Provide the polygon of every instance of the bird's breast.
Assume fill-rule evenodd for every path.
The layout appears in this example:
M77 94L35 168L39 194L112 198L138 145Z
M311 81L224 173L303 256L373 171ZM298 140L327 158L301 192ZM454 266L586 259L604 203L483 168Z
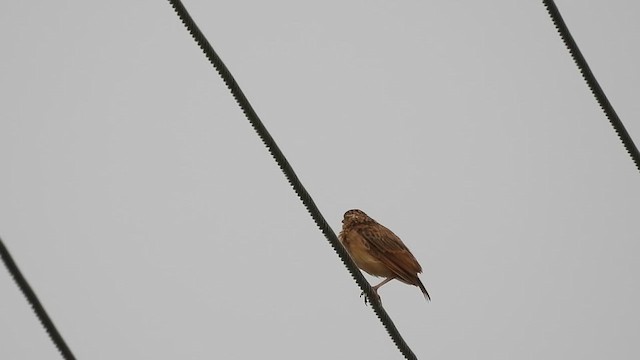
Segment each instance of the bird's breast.
M394 275L392 271L377 258L373 254L369 246L361 236L355 232L341 232L339 238L341 242L351 257L358 267L373 276L385 277L389 277Z

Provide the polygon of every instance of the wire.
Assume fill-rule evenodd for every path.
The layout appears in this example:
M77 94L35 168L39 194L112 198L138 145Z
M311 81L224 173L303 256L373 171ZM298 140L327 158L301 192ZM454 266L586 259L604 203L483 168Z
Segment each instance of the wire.
M553 0L543 0L543 3L547 9L552 20L559 34L591 91L611 124L634 162L640 172L640 154L631 137L601 88L590 68L569 31L558 9Z
M64 359L69 360L75 360L74 356L59 332L48 315L38 298L17 266L5 245L0 237L0 256L9 272L19 288L27 300L51 339Z
M231 74L221 59L217 54L191 17L180 0L168 0L187 29L221 77L231 92L234 98L280 168L313 219L347 268L358 285L369 299L377 299L370 285L339 242L334 232L324 218L311 197L298 178L295 172L254 110ZM373 310L384 326L395 344L406 359L417 359L398 331L393 322L382 306L380 302L375 300L371 302Z

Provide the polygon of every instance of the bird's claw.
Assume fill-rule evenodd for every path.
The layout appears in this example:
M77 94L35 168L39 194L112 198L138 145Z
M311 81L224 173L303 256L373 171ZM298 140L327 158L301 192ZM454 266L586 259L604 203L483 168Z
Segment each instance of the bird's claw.
M360 297L363 297L364 295L364 301L365 305L369 305L369 302L371 302L370 296L363 291L362 291L360 295ZM374 290L375 297L374 299L378 302L382 301L381 300L380 296Z

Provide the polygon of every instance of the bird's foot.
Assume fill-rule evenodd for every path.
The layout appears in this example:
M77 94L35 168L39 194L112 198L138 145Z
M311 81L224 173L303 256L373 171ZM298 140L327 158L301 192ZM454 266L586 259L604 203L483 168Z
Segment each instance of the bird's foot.
M360 297L364 297L364 301L365 305L369 305L369 303L372 300L369 295L365 293L365 291L363 291L362 293L361 291ZM381 302L381 299L376 290L374 288L373 292L375 295L374 299L373 300L377 302Z

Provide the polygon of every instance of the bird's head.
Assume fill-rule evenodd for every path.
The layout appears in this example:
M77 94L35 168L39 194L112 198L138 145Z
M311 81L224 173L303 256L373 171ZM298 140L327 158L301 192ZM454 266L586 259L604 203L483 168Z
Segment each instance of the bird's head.
M370 223L374 223L375 221L362 211L358 209L352 209L345 212L344 217L342 222L344 226L354 225L355 224Z

